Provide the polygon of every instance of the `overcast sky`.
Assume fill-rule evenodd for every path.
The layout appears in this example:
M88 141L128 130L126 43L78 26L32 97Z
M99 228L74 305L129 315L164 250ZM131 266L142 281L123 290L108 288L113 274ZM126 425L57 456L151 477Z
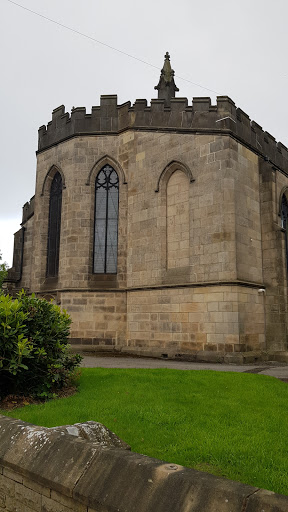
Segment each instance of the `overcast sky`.
M149 63L154 66L147 65L39 17L6 0L0 0L1 93L0 98L1 113L0 130L1 149L0 154L1 191L0 200L0 247L5 261L12 265L13 234L20 226L23 204L34 195L38 127L50 121L53 108L63 104L69 112L73 106L85 106L89 113L92 105L99 105L100 94L118 94L118 103L139 98L149 99L158 97L154 87L158 82L165 52L170 51L172 66L176 73L175 81L180 90L178 96L187 97L190 105L194 96L210 96L215 104L216 95L227 95L254 120L281 142L288 147L288 104L287 100L288 74L286 62L288 32L287 28L288 0L217 0L140 1L134 0L20 0L16 3ZM214 91L210 92L196 83ZM187 78L187 82L177 77Z

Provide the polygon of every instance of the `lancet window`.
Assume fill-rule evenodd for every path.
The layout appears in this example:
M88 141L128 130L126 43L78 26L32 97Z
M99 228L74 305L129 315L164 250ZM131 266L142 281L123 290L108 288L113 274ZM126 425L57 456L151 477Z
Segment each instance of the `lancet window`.
M119 179L117 173L111 166L107 164L101 169L96 178L95 189L95 207L94 242L94 253L93 272L97 274L113 274L117 273L118 232L119 189Z
M59 263L59 253L60 239L61 219L62 193L62 179L60 173L56 172L52 181L50 192L49 209L48 234L47 255L47 268L46 273L47 277L54 277L58 275Z

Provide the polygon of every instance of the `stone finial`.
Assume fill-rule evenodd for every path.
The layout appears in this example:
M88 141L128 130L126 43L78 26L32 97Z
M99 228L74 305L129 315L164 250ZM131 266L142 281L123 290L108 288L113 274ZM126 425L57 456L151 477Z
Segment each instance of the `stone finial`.
M170 106L170 100L175 97L175 92L179 91L174 81L174 71L171 67L170 60L170 56L168 52L165 53L164 60L165 58L163 67L161 71L160 79L158 85L153 88L158 90L158 99L165 99L165 106Z

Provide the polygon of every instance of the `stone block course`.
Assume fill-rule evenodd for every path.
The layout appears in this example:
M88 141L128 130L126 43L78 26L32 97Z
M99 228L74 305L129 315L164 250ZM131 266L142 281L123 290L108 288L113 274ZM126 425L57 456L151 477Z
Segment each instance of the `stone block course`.
M264 332L264 315L263 310L258 314L259 318L255 325L246 323L249 319L249 315L257 320L257 314L253 309L253 301L249 306L247 313L238 309L238 298L241 288L227 291L220 292L221 286L212 293L211 288L201 288L201 293L196 293L197 288L185 289L185 296L182 289L173 288L165 291L165 296L161 295L161 290L146 291L146 297L139 291L139 300L145 309L145 322L137 321L140 314L134 312L138 297L138 291L128 294L127 310L128 326L127 338L130 345L134 339L143 343L146 339L149 346L156 346L155 341L158 341L167 348L171 347L171 332L173 341L179 343L175 352L183 350L189 353L196 350L195 342L199 344L197 350L203 350L204 344L209 343L209 350L233 351L234 343L239 351L239 337L242 329L247 332L245 340L251 348L255 343L258 348ZM235 311L226 311L228 305L233 303L224 301L224 295L234 301ZM178 310L177 305L182 312L173 312L167 303L170 295L173 300L174 309ZM257 291L252 292L249 288L245 300L245 305L249 298L254 298ZM208 311L210 298L218 298L217 302L213 300L213 311ZM153 316L153 327L149 313L157 316ZM180 304L174 304L177 296ZM224 305L223 312L218 310L222 308L222 300ZM172 333L177 332L177 337ZM242 347L246 344L243 340ZM241 322L239 329L239 318ZM257 304L260 309L261 304Z
M33 490L26 487L21 483L16 482L15 487L15 501L20 505L28 508L37 512L41 512L42 508L42 499L41 495Z

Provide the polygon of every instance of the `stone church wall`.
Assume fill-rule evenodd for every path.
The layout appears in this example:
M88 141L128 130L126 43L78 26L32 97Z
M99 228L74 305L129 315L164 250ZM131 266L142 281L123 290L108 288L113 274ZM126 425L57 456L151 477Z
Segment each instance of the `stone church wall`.
M282 228L280 209L280 205L283 192L288 187L288 182L287 177L274 169L271 173L271 166L266 162L262 162L260 168L261 213L262 224L261 222L263 257L263 277L266 287L266 292L263 298L265 304L266 326L266 345L275 351L282 351L287 342L287 265L285 241L285 232Z
M73 109L71 117L62 106L53 111L52 121L39 129L39 144L35 201L26 210L24 250L20 266L20 231L16 238L16 265L19 271L12 272L17 288L24 286L42 296L51 297L71 314L73 320L71 334L74 343L88 346L105 347L157 355L179 356L211 353L220 358L225 354L280 352L287 351L287 273L285 236L279 211L281 198L288 186L288 150L254 122L227 97L218 97L214 107L209 98L194 98L190 107L185 98L172 98L168 107L162 99L152 100L150 107L144 99L118 106L116 96L103 96L99 107L93 107L91 115L83 109ZM96 176L106 163L119 174L118 264L116 274L93 274L93 255ZM56 171L61 174L63 184L59 265L57 277L46 277L50 186Z
M30 289L31 281L32 256L33 238L33 234L34 216L32 216L23 224L24 230L24 235L23 258L22 267L21 286L25 289Z
M59 294L59 301L62 307L67 310L73 320L71 328L71 342L75 344L84 345L88 348L91 347L101 347L109 349L112 347L126 347L126 341L127 306L126 301L126 291L103 291L97 292L68 292Z
M232 353L264 350L264 335L265 329L264 322L263 299L255 289L225 285L221 286L200 286L129 292L127 302L128 334L127 332L128 345L133 351L142 353L146 350L159 356L164 355L171 357L192 356L196 353L198 358L216 357L217 351L220 361L224 353L228 353L232 362Z

